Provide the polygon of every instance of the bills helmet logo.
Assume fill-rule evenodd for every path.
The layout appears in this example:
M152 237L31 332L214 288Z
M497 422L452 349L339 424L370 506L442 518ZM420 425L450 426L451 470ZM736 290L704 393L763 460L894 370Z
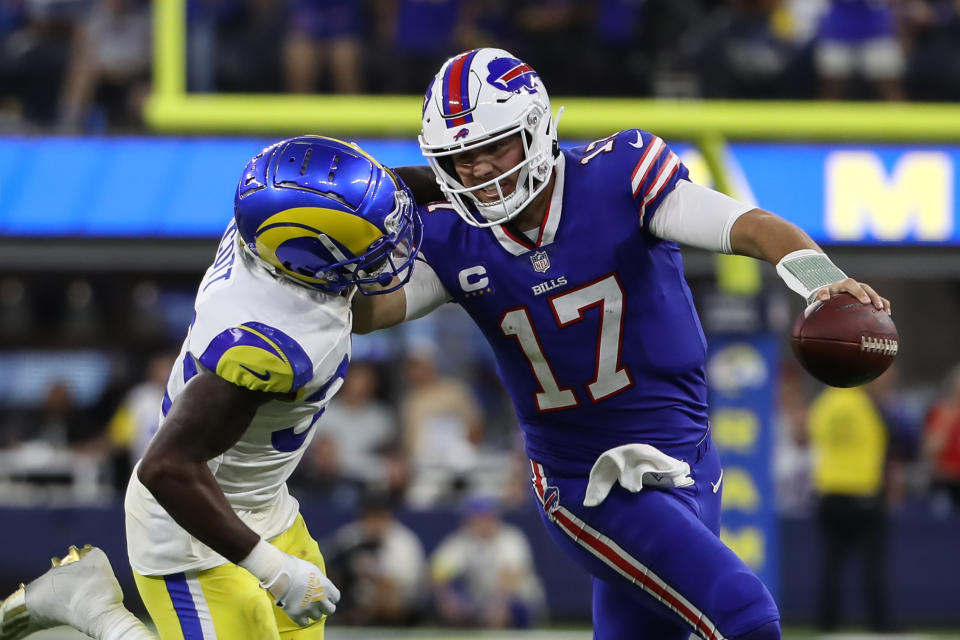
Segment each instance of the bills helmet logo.
M463 128L457 132L454 136L453 138L455 141L465 137L469 134L469 132L468 128Z
M530 93L536 93L539 76L531 66L519 60L512 58L498 58L488 63L488 71L487 82L505 91L512 92L517 92L524 90Z
M551 266L550 260L548 254L544 251L538 251L531 255L530 257L534 271L541 273L545 273Z

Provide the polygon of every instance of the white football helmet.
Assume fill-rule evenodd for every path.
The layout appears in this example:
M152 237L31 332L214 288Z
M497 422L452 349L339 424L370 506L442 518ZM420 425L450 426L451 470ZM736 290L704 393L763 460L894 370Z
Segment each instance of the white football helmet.
M441 189L466 223L478 227L487 227L505 223L515 217L548 185L558 152L556 128L552 116L549 97L539 76L530 66L503 49L481 48L457 55L444 64L429 86L424 101L420 147L434 172ZM455 173L451 156L520 133L525 159L502 175L477 186L466 187ZM500 198L491 202L483 202L474 194L494 185ZM515 191L505 195L502 184L504 179L515 174L517 178Z

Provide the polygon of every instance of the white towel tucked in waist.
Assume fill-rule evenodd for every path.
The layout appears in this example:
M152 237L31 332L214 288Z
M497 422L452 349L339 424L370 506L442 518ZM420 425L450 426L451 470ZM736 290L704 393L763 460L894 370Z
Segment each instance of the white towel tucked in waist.
M608 495L615 482L619 482L621 486L633 493L639 492L645 486L668 487L685 487L693 484L694 480L689 477L690 471L689 464L672 457L647 444L629 444L613 448L600 455L591 470L583 504L588 507L599 505Z

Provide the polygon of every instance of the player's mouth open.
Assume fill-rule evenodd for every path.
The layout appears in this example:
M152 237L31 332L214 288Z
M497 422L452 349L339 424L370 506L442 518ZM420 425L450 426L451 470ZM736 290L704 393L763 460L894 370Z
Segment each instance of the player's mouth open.
M478 193L481 201L488 202L499 200L500 196L500 193L498 193L496 185L492 185L479 190ZM514 188L512 184L505 183L500 185L500 187L503 197L507 197L513 192Z

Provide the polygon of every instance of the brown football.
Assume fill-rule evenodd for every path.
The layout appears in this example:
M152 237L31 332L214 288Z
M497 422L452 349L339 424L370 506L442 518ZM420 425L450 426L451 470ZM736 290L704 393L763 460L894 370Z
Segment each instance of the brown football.
M861 385L879 377L892 363L899 349L898 332L890 316L872 305L862 303L850 294L843 293L832 296L829 300L811 305L801 313L794 324L791 343L796 358L811 375L826 384L836 387L851 387Z

